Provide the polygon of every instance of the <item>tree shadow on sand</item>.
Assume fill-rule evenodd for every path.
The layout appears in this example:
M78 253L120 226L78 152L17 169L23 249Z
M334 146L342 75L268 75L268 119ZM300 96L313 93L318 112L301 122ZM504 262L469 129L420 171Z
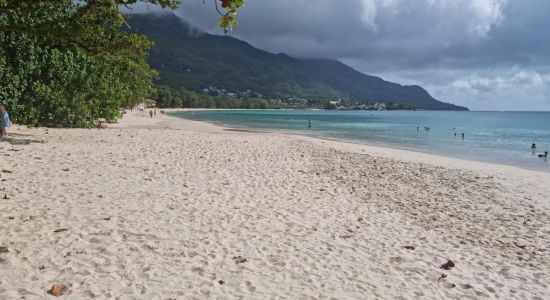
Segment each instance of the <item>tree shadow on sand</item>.
M34 136L25 134L11 133L10 133L8 137L1 140L4 142L6 142L12 145L28 145L34 143L46 143L46 141L44 140L33 139Z

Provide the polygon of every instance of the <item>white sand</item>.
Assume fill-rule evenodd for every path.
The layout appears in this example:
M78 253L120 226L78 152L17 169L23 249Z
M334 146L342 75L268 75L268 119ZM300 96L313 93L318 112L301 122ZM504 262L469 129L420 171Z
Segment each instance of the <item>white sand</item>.
M0 199L0 248L0 276L0 299L39 299L51 297L45 293L55 282L69 285L66 299L105 298L132 299L377 299L550 299L550 174L509 167L457 160L424 154L286 135L229 131L211 125L162 116L151 119L141 113L134 113L105 130L13 128L11 142L0 142L0 168L14 173L1 173L0 187L10 199ZM447 272L438 267L449 259L457 265ZM236 264L234 256L246 257L246 262Z

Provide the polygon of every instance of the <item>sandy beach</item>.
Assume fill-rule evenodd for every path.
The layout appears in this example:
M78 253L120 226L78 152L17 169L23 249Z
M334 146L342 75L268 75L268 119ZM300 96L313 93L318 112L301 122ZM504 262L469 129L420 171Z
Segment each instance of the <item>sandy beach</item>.
M281 134L238 131L172 117L134 112L104 129L30 129L19 126L10 129L11 139L0 143L0 299L46 299L53 284L68 285L67 299L467 299L550 299L550 173L454 159L426 154ZM455 265L447 270L440 267L450 259Z

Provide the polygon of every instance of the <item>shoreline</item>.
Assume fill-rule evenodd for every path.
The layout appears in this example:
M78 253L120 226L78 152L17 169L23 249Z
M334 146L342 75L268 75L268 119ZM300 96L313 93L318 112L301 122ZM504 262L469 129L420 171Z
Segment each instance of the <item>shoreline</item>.
M485 169L502 169L505 173L513 174L519 171L525 171L534 172L550 180L550 170L547 171L508 164L500 164L495 162L471 159L464 157L447 156L436 153L424 152L420 150L395 147L388 145L383 145L369 144L369 141L365 141L353 139L341 139L304 133L290 132L283 130L255 130L249 127L220 123L213 121L202 121L189 119L182 117L173 116L168 114L169 116L188 121L202 123L217 127L223 130L232 129L243 131L281 135L287 135L299 138L314 139L368 148L369 150L373 150L376 154L383 155L387 152L391 153L390 158L399 159L405 157L412 157L428 163L435 157L437 162L442 159L448 159L447 163L451 166L459 167L465 164L470 168L483 171ZM199 111L220 110L233 110L231 109L177 109L169 112ZM240 110L247 110L245 109L237 109Z
M461 299L465 298L542 299L550 297L550 207L547 197L550 192L550 180L546 173L391 149L345 143L288 134L229 131L212 124L161 115L151 119L144 113L134 112L104 129L30 129L18 126L11 131L12 140L0 143L1 188L7 197L0 202L0 283L0 298L42 299L53 284L60 283L69 286L68 299L108 298L185 299L191 298L260 299L270 298L347 299L417 299ZM451 259L455 266L447 270L440 267Z

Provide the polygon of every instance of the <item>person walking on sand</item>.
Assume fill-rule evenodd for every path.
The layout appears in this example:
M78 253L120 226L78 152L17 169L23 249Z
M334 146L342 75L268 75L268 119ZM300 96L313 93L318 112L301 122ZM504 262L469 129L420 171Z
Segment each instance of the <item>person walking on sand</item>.
M12 125L11 121L7 112L4 106L2 105L0 105L0 137L3 138L7 138L8 136L6 127L7 128L12 126Z
M151 118L153 118L153 110L149 110L150 119Z

